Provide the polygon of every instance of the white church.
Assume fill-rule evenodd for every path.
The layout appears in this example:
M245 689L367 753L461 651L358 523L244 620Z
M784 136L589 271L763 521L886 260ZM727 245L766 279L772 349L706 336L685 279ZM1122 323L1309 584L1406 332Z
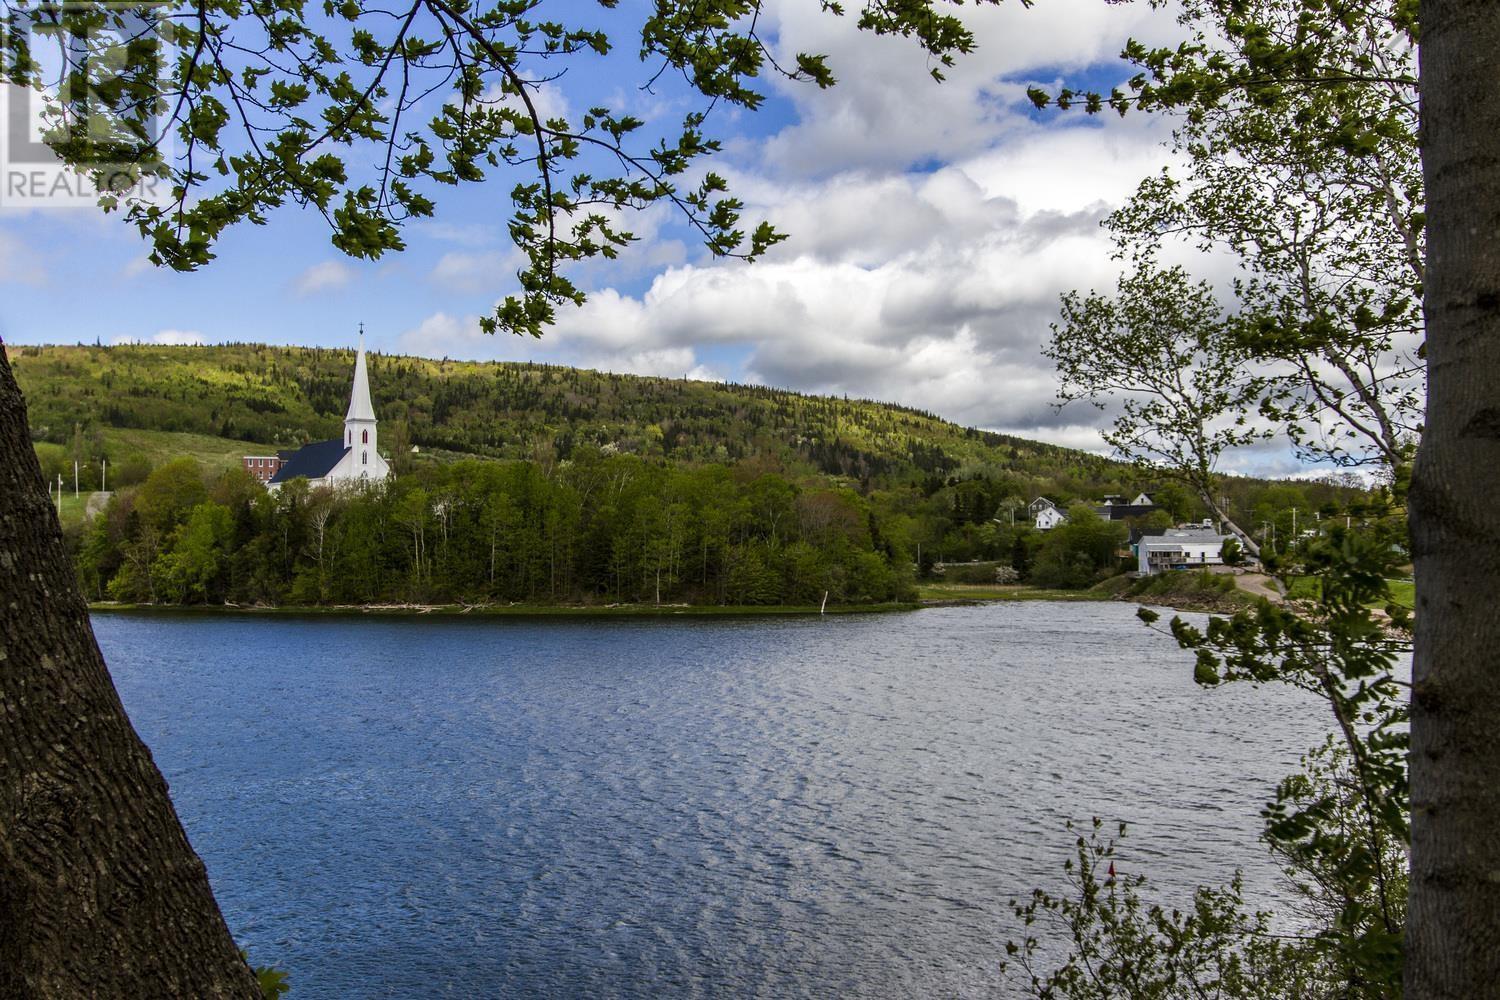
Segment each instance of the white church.
M389 464L377 452L377 423L370 397L363 333L361 329L350 402L345 418L343 438L311 443L294 451L281 451L273 456L247 456L243 458L244 467L274 491L282 484L296 478L306 478L311 486L334 486L383 481L390 476Z

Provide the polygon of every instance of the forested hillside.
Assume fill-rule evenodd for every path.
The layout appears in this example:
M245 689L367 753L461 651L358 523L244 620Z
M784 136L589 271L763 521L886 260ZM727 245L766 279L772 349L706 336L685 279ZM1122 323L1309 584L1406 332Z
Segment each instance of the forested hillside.
M219 347L25 347L12 353L46 478L68 488L59 508L89 596L135 602L293 604L456 601L545 603L676 602L723 604L871 603L907 599L937 563L980 561L991 580L998 568L1046 586L1083 587L1118 571L1125 526L1084 515L1045 536L1031 528L1025 504L1040 494L1063 504L1147 490L1164 509L1151 516L1162 524L1203 516L1200 503L1179 485L1094 455L957 426L913 409L867 401L812 397L767 388L609 374L543 365L462 363L377 355L368 362L385 451L398 475L390 484L364 491L308 490L302 482L271 495L238 467L238 456L339 435L354 363L348 351L234 345ZM1277 483L1228 477L1223 492L1252 530L1289 540L1297 518L1357 513L1358 493L1324 483ZM86 523L86 493L101 486L113 492Z
M910 408L867 401L808 396L763 387L621 375L539 364L453 362L411 357L370 355L370 381L385 445L410 442L421 447L488 457L566 460L583 446L687 463L732 463L757 456L863 482L951 472L980 464L1057 481L1058 488L1081 495L1120 477L1124 467L1085 453L958 426ZM348 399L353 357L350 351L254 345L205 347L15 347L10 358L27 399L34 438L66 445L78 426L185 432L284 447L338 436Z

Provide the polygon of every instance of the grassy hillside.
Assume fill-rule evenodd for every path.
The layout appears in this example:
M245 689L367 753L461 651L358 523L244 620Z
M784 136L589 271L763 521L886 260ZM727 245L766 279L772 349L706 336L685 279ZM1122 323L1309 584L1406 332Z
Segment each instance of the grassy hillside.
M419 447L491 457L567 459L576 448L588 446L693 464L762 457L863 481L948 474L977 466L1087 487L1122 476L1124 467L1084 453L962 427L910 408L867 401L808 396L762 387L619 375L537 364L456 362L374 354L370 360L371 386L384 431L383 444L396 444L403 430ZM10 358L29 404L33 435L39 440L67 444L76 426L191 434L207 460L243 449L224 440L284 447L337 436L347 402L353 358L349 351L237 345L197 348L144 346L15 348ZM121 445L152 453L161 440L140 439Z

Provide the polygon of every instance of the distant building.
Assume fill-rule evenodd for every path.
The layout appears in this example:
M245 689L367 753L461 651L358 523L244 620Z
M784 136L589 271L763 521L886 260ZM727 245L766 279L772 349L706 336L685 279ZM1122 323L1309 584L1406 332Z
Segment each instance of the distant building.
M1223 564L1222 549L1224 542L1234 536L1217 533L1211 521L1206 520L1200 525L1190 525L1177 528L1143 532L1135 542L1138 572L1143 575L1151 575L1165 571L1191 569Z
M1047 498L1039 497L1029 505L1028 510L1033 516L1035 527L1039 530L1049 530L1066 521L1066 514Z
M1055 508L1057 504L1045 497L1037 497L1027 505L1028 514L1033 518L1044 508L1049 507Z
M1103 519L1117 521L1146 516L1159 508L1151 502L1150 496L1143 492L1127 503L1121 495L1106 495L1101 503L1093 507L1094 512Z
M242 459L244 467L273 490L294 478L306 478L311 485L335 485L382 481L390 475L389 465L377 452L377 423L370 397L365 351L361 332L350 402L344 423L345 430L343 438L313 443L292 451L280 451L274 456L246 456Z
M274 455L246 456L242 458L243 467L263 484L268 483L276 474L284 463L286 457L293 452L287 451L280 451Z

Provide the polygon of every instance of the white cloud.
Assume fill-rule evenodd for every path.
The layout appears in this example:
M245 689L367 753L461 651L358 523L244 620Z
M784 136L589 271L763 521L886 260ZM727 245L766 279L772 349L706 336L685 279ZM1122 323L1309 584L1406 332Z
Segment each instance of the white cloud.
M153 335L144 338L132 335L120 335L112 338L111 343L115 345L128 344L151 344L175 346L201 346L207 343L205 336L197 331L170 329L164 329Z
M1149 116L1038 119L1024 102L1026 80L1114 62L1127 36L1176 37L1172 17L1141 5L1113 6L1090 0L1056 0L1040 7L963 8L981 46L936 85L909 40L878 38L806 5L776 1L765 12L778 53L827 52L840 84L831 90L775 83L798 116L759 147L739 141L716 167L746 203L746 220L769 218L792 237L756 264L686 259L670 212L660 208L625 224L642 235L649 283L627 287L630 273L588 264L569 273L593 290L582 309L560 308L557 324L541 342L479 335L476 318L435 313L401 338L407 349L452 356L541 359L625 372L676 375L698 371L809 392L858 395L919 406L957 421L1097 451L1103 448L1091 410L1056 410L1054 366L1041 353L1065 290L1112 287L1120 267L1099 221L1166 161L1166 124ZM482 256L449 253L439 261L433 280L472 291Z
M315 264L303 271L294 282L294 291L300 296L308 296L342 289L348 286L356 276L354 269L341 260L334 259Z
M551 120L561 118L575 125L573 110L565 92L554 81L544 81L526 89L530 107L544 123ZM523 112L528 112L527 102L514 93L506 94L500 84L491 84L478 98L478 104L510 108ZM456 106L458 102L450 97L447 103Z
M557 325L540 343L480 337L476 322L436 313L402 339L406 346L427 353L496 358L537 358L626 372L679 375L703 364L702 351L729 352L741 360L726 377L813 392L866 396L919 406L965 423L1100 448L1097 432L1077 425L1084 413L1054 411L1055 372L1041 353L1064 290L1112 286L1119 267L1098 222L1162 156L1154 130L1139 127L1099 143L1092 158L1109 166L1072 166L1122 178L1085 203L1075 191L1050 191L1034 164L1052 157L1060 163L1081 157L1079 142L1101 134L1097 129L1038 132L1013 156L982 154L931 173L852 172L796 182L749 172L731 178L751 213L775 218L792 238L755 265L724 261L668 266L634 296L612 287L593 291L583 309L560 309ZM1071 184L1069 167L1058 167L1059 179Z
M1107 451L1097 428L1109 418L1081 404L1058 410L1054 365L1042 355L1064 291L1112 288L1121 266L1099 221L1132 194L1140 180L1166 165L1170 123L1151 116L1037 117L1021 104L1028 79L1066 77L1085 66L1113 65L1127 35L1163 42L1180 32L1170 16L1140 5L1110 6L1091 0L1056 0L1034 10L967 8L981 47L936 86L906 41L874 38L840 21L779 0L768 6L780 52L827 51L841 84L830 92L778 84L799 117L759 147L741 140L715 165L746 204L745 219L770 218L792 237L755 265L686 257L679 221L664 207L623 222L643 237L638 251L649 282L629 284L636 272L617 263L576 265L569 273L592 292L582 309L560 308L556 326L540 341L479 333L477 317L435 312L401 337L402 348L429 355L545 361L633 373L730 379L813 392L871 397L925 408L955 421L1097 452ZM431 280L457 290L504 292L485 279L499 255L447 253L433 269ZM1281 471L1296 467L1283 446L1234 457L1230 468ZM1224 261L1208 261L1203 274L1221 283L1228 274Z
M404 332L398 337L402 349L426 356L433 356L454 354L461 357L479 357L487 354L481 349L493 342L494 338L486 338L479 326L477 316L458 317L445 312L438 312L426 318L416 328Z
M514 284L514 275L522 259L518 251L512 249L505 252L470 253L454 251L443 254L428 276L430 281L444 289L461 292L499 294Z
M778 169L812 176L853 167L896 169L968 156L1038 128L1024 103L1025 86L1036 76L1101 64L1118 66L1120 80L1130 73L1117 57L1127 36L1155 42L1180 35L1171 11L1152 10L1148 4L1111 5L1092 0L1053 0L1027 10L1020 4L981 5L957 11L976 36L976 52L958 58L941 85L929 76L934 65L911 40L856 30L852 17L830 17L814 5L780 0L767 9L780 60L790 60L796 52L826 53L839 85L827 90L781 81L777 89L795 105L800 120L764 144L765 161Z

